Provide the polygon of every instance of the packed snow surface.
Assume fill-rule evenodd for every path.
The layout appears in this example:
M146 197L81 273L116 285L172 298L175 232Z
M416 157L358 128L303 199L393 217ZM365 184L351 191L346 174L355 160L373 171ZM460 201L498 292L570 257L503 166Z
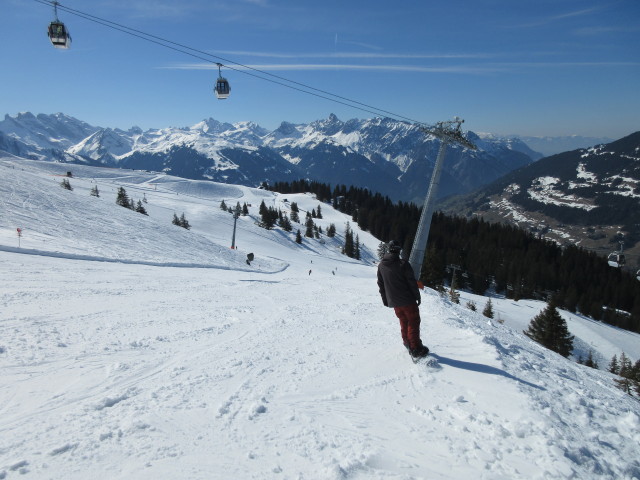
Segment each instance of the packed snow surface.
M591 479L640 479L640 403L614 387L612 374L581 366L530 341L521 332L545 304L492 297L496 318L491 320L464 307L472 299L481 311L488 298L464 294L459 306L430 290L422 292L422 338L433 352L431 364L413 364L402 345L394 311L383 307L376 286L375 251L380 242L351 224L362 245L362 261L355 261L340 254L347 217L322 203L323 218L315 222L324 229L334 222L339 234L336 238L308 239L297 245L292 234L256 226L260 202L287 212L295 200L304 214L320 204L309 194L281 195L245 187L184 180L159 174L43 163L0 155L0 479ZM639 336L562 311L576 340L576 355L593 350L603 370L613 354L624 352L635 361L640 353ZM115 205L116 191L122 185L133 200L147 199L148 217ZM223 199L227 205L250 203L250 215L237 219L236 250L230 249L234 218L219 208ZM193 227L190 231L170 224L173 214L184 215ZM72 192L58 185L69 169ZM100 198L88 193L97 184ZM256 255L247 265L247 253Z

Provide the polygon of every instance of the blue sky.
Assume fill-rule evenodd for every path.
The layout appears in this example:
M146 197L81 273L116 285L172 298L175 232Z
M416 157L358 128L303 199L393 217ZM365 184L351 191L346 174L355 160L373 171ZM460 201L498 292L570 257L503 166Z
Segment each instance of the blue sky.
M33 0L4 0L3 39L0 43L0 114L63 112L97 126L127 128L136 125L144 129L192 125L207 117L226 122L252 121L272 130L282 122L305 123L336 114L340 119L371 118L372 114L247 75L239 63L427 124L459 116L465 120L464 130L523 135L577 135L621 137L640 129L640 0L395 0L326 0L321 2L302 0L122 0L62 1L63 6L117 23L217 56L234 69L222 69L231 86L231 98L220 102L211 91L218 73L214 58L197 54L210 62L148 42L60 10L59 17L70 30L74 43L69 51L53 49L45 33L54 9Z

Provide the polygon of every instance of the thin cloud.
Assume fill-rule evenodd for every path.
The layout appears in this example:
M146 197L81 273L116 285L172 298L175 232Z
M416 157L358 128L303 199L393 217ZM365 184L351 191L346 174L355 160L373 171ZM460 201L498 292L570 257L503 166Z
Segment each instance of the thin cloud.
M314 58L351 58L380 59L474 59L491 58L496 55L486 53L464 54L450 54L446 53L442 54L438 53L430 54L409 54L387 53L365 52L337 52L315 53L300 53L296 54L290 53L270 52L248 51L216 51L216 53L223 55L245 56L263 58L287 58L291 59Z
M583 9L565 13L551 16L529 23L522 24L514 26L510 26L510 28L531 28L543 26L558 22L566 19L571 18L579 17L589 15L601 9L601 7L593 7L591 8Z
M369 65L347 64L319 64L309 63L285 64L225 65L229 69L239 71L260 71L264 72L287 71L366 71L416 73L434 73L480 75L500 72L504 73L513 72L523 68L529 69L564 68L601 68L634 67L640 66L640 62L502 62L479 65L427 66L411 65ZM163 69L186 70L214 70L218 68L214 63L188 63L157 67Z
M594 7L566 13L550 17L549 21L555 21L564 19L569 18L581 16L588 15L596 11L600 10L600 7Z
M252 65L228 65L225 67L239 71L246 71L257 70L266 72L271 71L334 71L338 70L349 71L368 71L401 72L444 73L475 74L483 74L498 71L499 67L489 66L444 66L440 67L401 65L366 65L344 64L265 64L261 65L256 64ZM192 64L179 64L170 66L158 67L164 69L193 70L209 70L218 68L215 64L201 63L196 63Z
M573 30L574 35L588 36L592 36L605 34L618 33L634 33L640 31L640 26L632 27L605 26L604 26L596 26L592 27L586 27L578 29Z

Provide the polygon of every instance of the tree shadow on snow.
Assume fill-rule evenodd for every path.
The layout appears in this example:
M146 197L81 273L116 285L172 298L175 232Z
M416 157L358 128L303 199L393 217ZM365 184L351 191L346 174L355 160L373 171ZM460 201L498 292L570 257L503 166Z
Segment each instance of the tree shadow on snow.
M498 368L482 364L452 359L436 354L432 353L429 355L433 357L441 364L448 365L452 367L487 374L503 376L511 380L514 380L530 387L541 390L546 390L545 388L518 378Z

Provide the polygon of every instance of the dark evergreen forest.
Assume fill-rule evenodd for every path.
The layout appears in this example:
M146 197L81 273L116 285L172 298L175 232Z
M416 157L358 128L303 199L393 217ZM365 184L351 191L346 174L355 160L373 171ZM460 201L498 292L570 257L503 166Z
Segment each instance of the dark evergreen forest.
M455 271L457 286L482 295L490 289L515 300L529 298L546 300L554 294L560 307L618 327L640 333L640 284L632 273L608 266L606 259L582 248L573 246L563 248L550 241L538 238L530 232L508 225L489 223L477 218L470 219L449 216L436 212L433 217L421 279L428 287L437 288L450 283ZM302 180L291 182L279 182L265 188L282 193L314 193L320 201L330 203L338 210L351 216L354 222L384 243L394 238L404 246L404 252L410 252L418 223L421 209L412 203L393 203L389 198L365 189L340 185L335 187L317 182Z

